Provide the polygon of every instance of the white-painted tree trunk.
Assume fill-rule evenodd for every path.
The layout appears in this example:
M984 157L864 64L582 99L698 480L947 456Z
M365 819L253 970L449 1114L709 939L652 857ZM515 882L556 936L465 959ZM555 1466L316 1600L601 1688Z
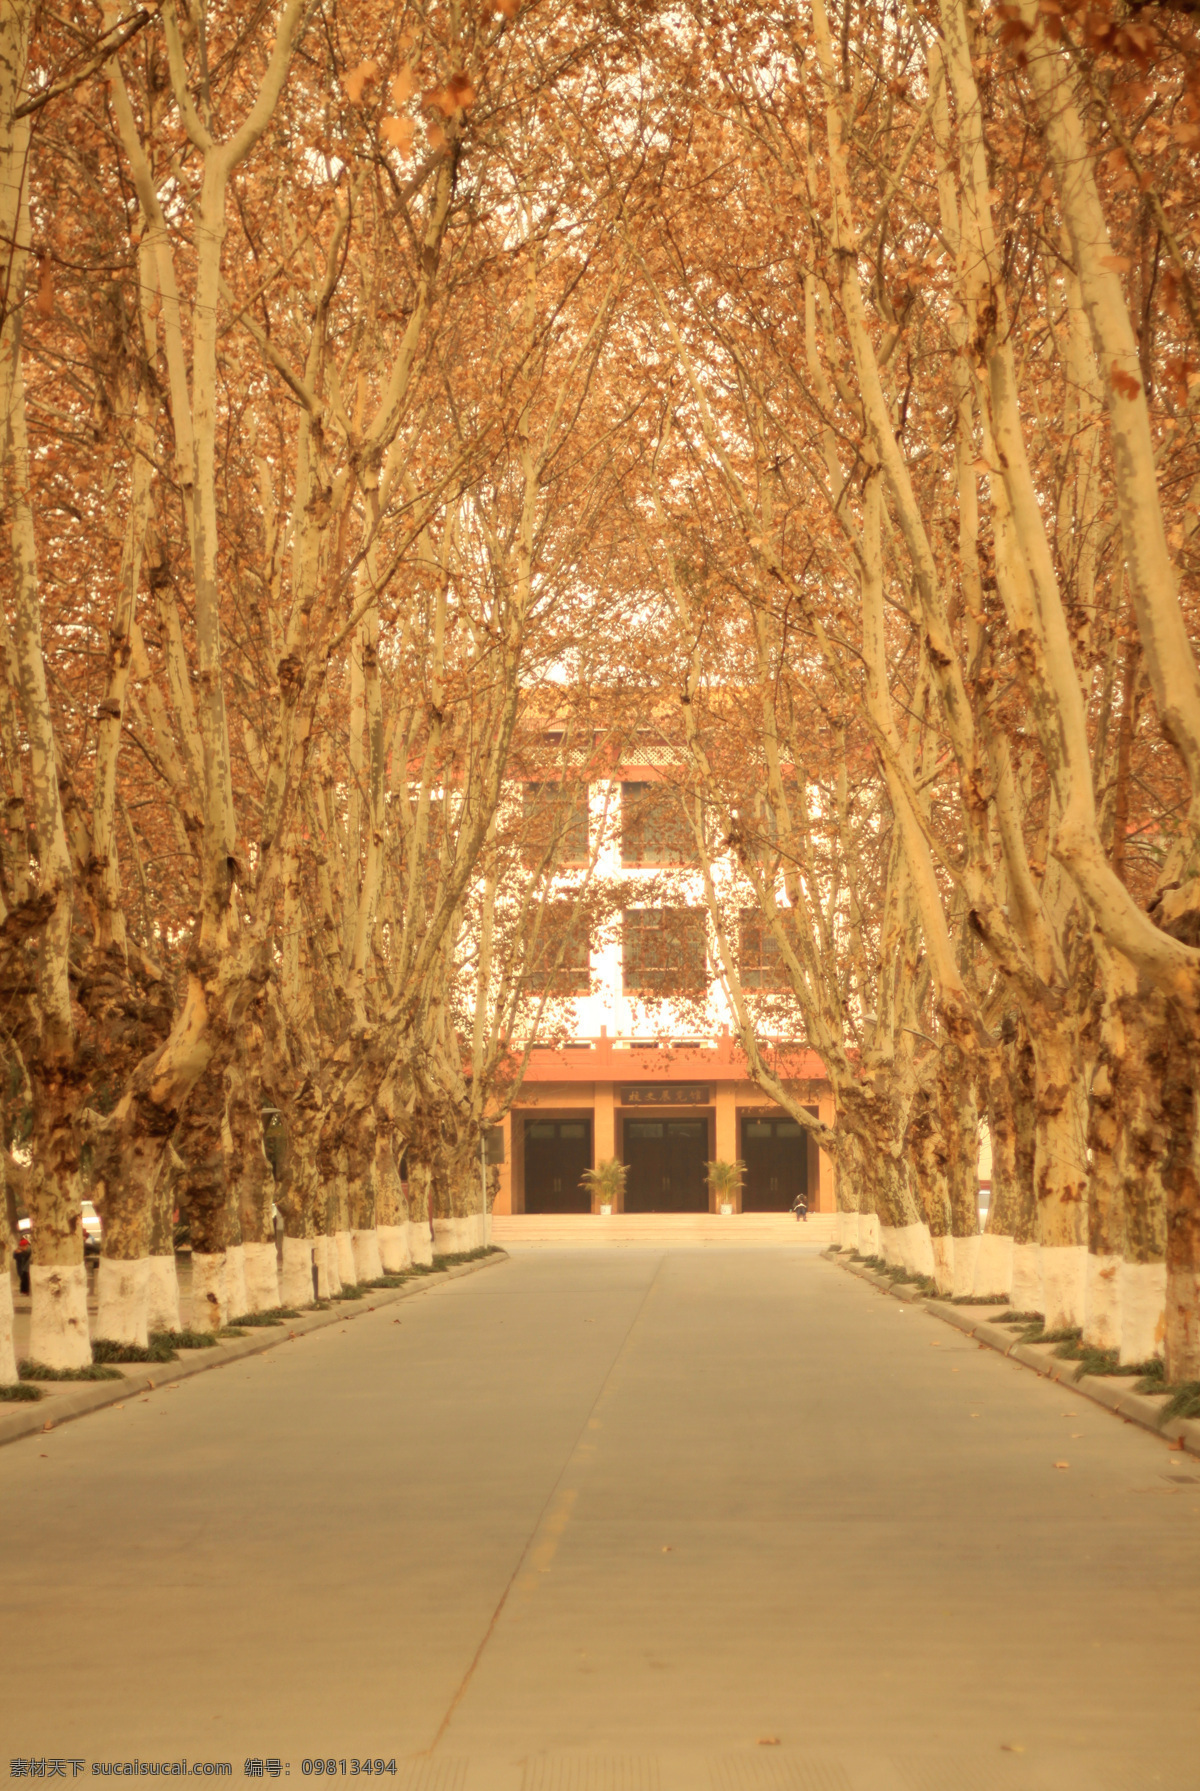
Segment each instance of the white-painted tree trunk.
M429 1224L423 1220L410 1221L409 1232L409 1239L412 1261L415 1266L430 1267L433 1260L433 1245Z
M245 1274L244 1245L230 1245L225 1252L226 1312L230 1319L247 1315L250 1309L247 1303L247 1294Z
M1014 1310L1043 1312L1043 1289L1040 1256L1040 1246L1035 1243L1014 1244L1012 1258L1011 1304Z
M228 1314L225 1274L225 1252L205 1253L192 1251L192 1285L190 1327L197 1332L216 1333L227 1322Z
M353 1286L357 1284L358 1276L356 1272L352 1240L349 1231L337 1230L332 1241L336 1257L336 1271L339 1284L337 1292L346 1286Z
M1113 1254L1094 1254L1089 1251L1087 1259L1087 1279L1085 1320L1083 1330L1084 1342L1095 1348L1105 1350L1119 1350L1121 1341L1121 1278L1122 1258Z
M102 1256L98 1264L96 1281L97 1313L94 1330L95 1336L118 1344L145 1348L148 1342L148 1289L149 1261L148 1257L126 1260Z
M179 1288L175 1257L171 1255L151 1256L147 1259L146 1313L148 1333L181 1330Z
M253 1314L272 1310L285 1302L280 1297L276 1250L274 1243L245 1243L242 1248L245 1284L245 1313ZM307 1296L303 1303L311 1303L311 1276Z
M455 1253L459 1250L459 1221L452 1217L435 1217L433 1221L433 1238L432 1251L434 1256L443 1256Z
M408 1237L409 1227L405 1225L382 1225L377 1228L379 1249L384 1274L402 1274L411 1266L412 1260Z
M859 1254L868 1257L877 1256L881 1253L882 1243L880 1222L877 1214L859 1213Z
M856 1212L839 1212L838 1217L838 1240L840 1250L853 1252L859 1250L860 1215Z
M994 1295L1001 1300L1010 1300L1012 1291L1014 1243L1012 1237L985 1232L979 1239L979 1249L975 1265L975 1278L973 1292L978 1296Z
M285 1236L283 1240L283 1250L279 1289L279 1303L285 1306L302 1308L313 1304L314 1295L312 1271L317 1240Z
M338 1253L334 1236L324 1236L317 1239L315 1254L318 1271L318 1294L321 1299L333 1298L341 1293L343 1285L340 1274Z
M974 1291L977 1265L981 1244L981 1236L977 1233L973 1235L959 1236L953 1240L954 1261L953 1268L953 1293L956 1298L969 1297Z
M923 1220L913 1225L903 1228L907 1234L906 1249L907 1263L912 1273L927 1277L933 1277L934 1264L931 1234L927 1225Z
M0 1271L0 1386L14 1385L18 1379L18 1372L14 1346L14 1316L11 1272L6 1264Z
M1139 1365L1163 1354L1166 1322L1166 1262L1124 1262L1121 1277L1121 1318L1120 1363Z
M878 1236L879 1240L878 1249L874 1254L881 1255L885 1263L890 1266L905 1267L900 1252L900 1246L897 1242L897 1232L896 1228L880 1224Z
M1044 1321L1047 1331L1080 1326L1085 1313L1088 1251L1085 1244L1041 1245L1041 1265L1044 1299Z
M353 1231L351 1235L353 1256L357 1281L361 1283L379 1279L384 1272L378 1236L374 1229Z
M938 1293L944 1295L951 1295L954 1291L956 1260L956 1240L948 1234L930 1236L933 1261L933 1276Z
M62 1369L88 1366L92 1361L87 1309L87 1278L84 1263L62 1266L30 1265L32 1312L29 1353L32 1360L48 1367Z

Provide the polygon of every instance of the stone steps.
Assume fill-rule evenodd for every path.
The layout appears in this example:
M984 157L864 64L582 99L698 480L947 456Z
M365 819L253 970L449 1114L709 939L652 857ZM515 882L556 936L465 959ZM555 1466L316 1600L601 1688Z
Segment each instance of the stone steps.
M616 1246L672 1247L753 1247L764 1248L825 1247L835 1241L836 1215L812 1214L806 1222L797 1222L790 1214L756 1213L723 1216L705 1213L686 1214L562 1215L513 1215L492 1213L490 1229L491 1241L506 1248L514 1245L569 1248Z

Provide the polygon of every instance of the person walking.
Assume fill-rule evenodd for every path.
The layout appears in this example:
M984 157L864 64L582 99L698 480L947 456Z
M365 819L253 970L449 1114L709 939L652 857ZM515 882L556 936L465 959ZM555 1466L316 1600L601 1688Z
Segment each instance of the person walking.
M793 1203L791 1210L798 1222L802 1220L807 1221L808 1200L806 1191L800 1191Z

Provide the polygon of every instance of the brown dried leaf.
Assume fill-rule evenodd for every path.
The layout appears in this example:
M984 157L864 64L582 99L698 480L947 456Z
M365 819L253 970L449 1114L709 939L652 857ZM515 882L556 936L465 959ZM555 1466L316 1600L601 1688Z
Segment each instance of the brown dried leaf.
M1110 377L1113 388L1119 397L1134 399L1141 394L1142 388L1139 380L1121 369L1114 363Z
M343 85L347 95L353 104L360 104L366 87L378 79L379 69L376 61L372 60L360 64L344 76Z
M397 107L403 106L412 96L415 91L415 76L412 68L408 66L402 68L392 82L391 91L393 102Z
M1128 271L1132 265L1131 258L1118 254L1100 257L1101 265L1114 271L1121 273Z
M382 136L389 145L405 154L410 153L414 131L413 121L406 117L388 116L381 121L380 130Z

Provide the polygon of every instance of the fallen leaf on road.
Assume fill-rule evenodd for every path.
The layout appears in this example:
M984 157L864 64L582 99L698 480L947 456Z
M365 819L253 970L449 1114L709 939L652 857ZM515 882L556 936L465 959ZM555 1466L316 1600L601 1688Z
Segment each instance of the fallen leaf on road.
M673 1545L664 1545L660 1551L664 1553L673 1552Z
M1083 1437L1084 1433L1070 1433L1071 1440L1077 1440Z
M1056 1461L1053 1466L1057 1469L1064 1470L1069 1468L1069 1462L1065 1461Z
M777 1746L781 1745L779 1736L760 1736L757 1741L757 1745L764 1746Z
M1025 1749L1022 1744L1001 1743L1001 1751L1006 1751L1018 1754L1024 1753Z
M1170 1451L1182 1452L1185 1448L1185 1443L1184 1438L1180 1437L1168 1445Z

